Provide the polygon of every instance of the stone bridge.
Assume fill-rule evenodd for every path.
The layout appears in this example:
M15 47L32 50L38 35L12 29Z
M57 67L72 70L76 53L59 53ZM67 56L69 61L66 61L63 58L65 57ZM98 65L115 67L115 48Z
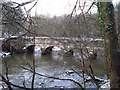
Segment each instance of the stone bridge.
M40 48L45 48L49 46L53 46L51 45L55 46L65 49L69 49L77 47L75 48L79 47L78 48L81 46L86 44L88 47L93 45L93 43L90 42L94 42L94 45L96 45L96 46L104 40L100 39L93 39L89 38L85 39L72 38L66 37L34 37L36 38L32 37L27 37L25 38L31 42L27 43L27 45L34 44L37 46L40 46Z
M35 44L35 45L40 47L41 48L45 48L49 46L56 46L60 48L70 50L68 49L77 48L83 47L92 48L96 46L97 49L99 44L100 45L102 44L100 43L104 40L100 39L84 38L80 39L82 38L77 38L61 37L25 37L19 38L15 37L11 37L10 42L12 46L17 48L18 49L23 47L24 45L27 46ZM2 44L2 40L5 38L1 38L0 41ZM93 42L95 43L92 43Z
M40 46L41 48L45 48L49 46L55 46L65 49L63 48L69 49L70 48L74 48L76 45L74 41L69 38L65 37L38 37L32 38L34 37L29 37L25 39L28 39L26 40L30 42L27 42L27 45L34 44L37 46Z

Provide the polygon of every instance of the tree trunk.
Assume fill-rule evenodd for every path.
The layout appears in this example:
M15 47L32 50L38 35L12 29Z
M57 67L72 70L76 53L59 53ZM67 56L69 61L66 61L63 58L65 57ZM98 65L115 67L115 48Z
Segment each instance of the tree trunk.
M118 30L118 34L120 34L120 1L118 4L118 8L116 9L118 9L117 16L118 14L117 18Z
M120 88L120 79L119 81L120 75L120 60L119 62L120 56L120 52L118 48L119 47L118 44L118 40L116 30L115 21L114 12L114 8L112 2L98 2L98 9L99 17L99 21L101 28L101 30L104 40L105 49L106 59L109 65L109 67L110 73L109 71L110 84L111 88Z

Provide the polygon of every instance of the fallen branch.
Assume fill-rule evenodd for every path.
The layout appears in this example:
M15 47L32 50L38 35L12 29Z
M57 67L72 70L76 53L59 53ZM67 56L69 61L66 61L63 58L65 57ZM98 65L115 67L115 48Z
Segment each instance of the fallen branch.
M37 75L49 78L60 80L65 80L73 82L79 86L80 86L80 88L84 90L83 86L78 82L72 79L65 79L57 77L56 77L45 75L35 72L31 69L27 68L23 66L21 66L22 68L36 74Z
M1 81L5 82L7 85L9 89L10 90L14 90L11 86L17 87L18 88L27 90L31 90L31 88L21 87L23 86L16 85L12 83L7 80L6 79L1 73L0 76L2 79L3 80L0 80Z

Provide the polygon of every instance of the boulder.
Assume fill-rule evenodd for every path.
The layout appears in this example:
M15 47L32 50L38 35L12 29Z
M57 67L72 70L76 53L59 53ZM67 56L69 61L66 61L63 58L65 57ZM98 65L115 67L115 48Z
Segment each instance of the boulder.
M97 58L97 52L90 52L89 57L90 60L96 60Z

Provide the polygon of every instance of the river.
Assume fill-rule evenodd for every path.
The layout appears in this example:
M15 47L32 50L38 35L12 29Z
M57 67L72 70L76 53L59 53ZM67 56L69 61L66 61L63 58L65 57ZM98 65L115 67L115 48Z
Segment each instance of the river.
M53 87L62 88L60 87L69 88L73 88L80 87L74 83L68 80L60 80L52 78L54 77L58 77L64 79L69 78L77 81L82 83L83 81L81 75L82 77L82 66L81 61L77 60L76 58L72 56L64 57L60 55L59 56L59 51L53 51L52 55L47 55L43 56L42 57L40 53L34 54L23 54L15 55L3 58L1 58L0 63L2 74L5 75L6 71L6 66L8 66L8 75L11 82L17 85L23 85L23 82L25 82L26 87L30 87L32 78L32 73L27 69L31 69L32 65L33 65L33 61L35 61L35 68L36 72L41 74L45 76L42 76L37 74L35 77L35 88L48 88ZM97 58L99 59L92 61L91 62L94 74L96 77L103 78L106 76L106 70L105 63L104 59ZM88 61L85 61L85 64L88 71L87 73L90 73L89 65ZM88 87L97 87L95 86L90 84L92 84L91 82ZM75 73L76 72L78 73ZM47 76L49 77L46 77Z

